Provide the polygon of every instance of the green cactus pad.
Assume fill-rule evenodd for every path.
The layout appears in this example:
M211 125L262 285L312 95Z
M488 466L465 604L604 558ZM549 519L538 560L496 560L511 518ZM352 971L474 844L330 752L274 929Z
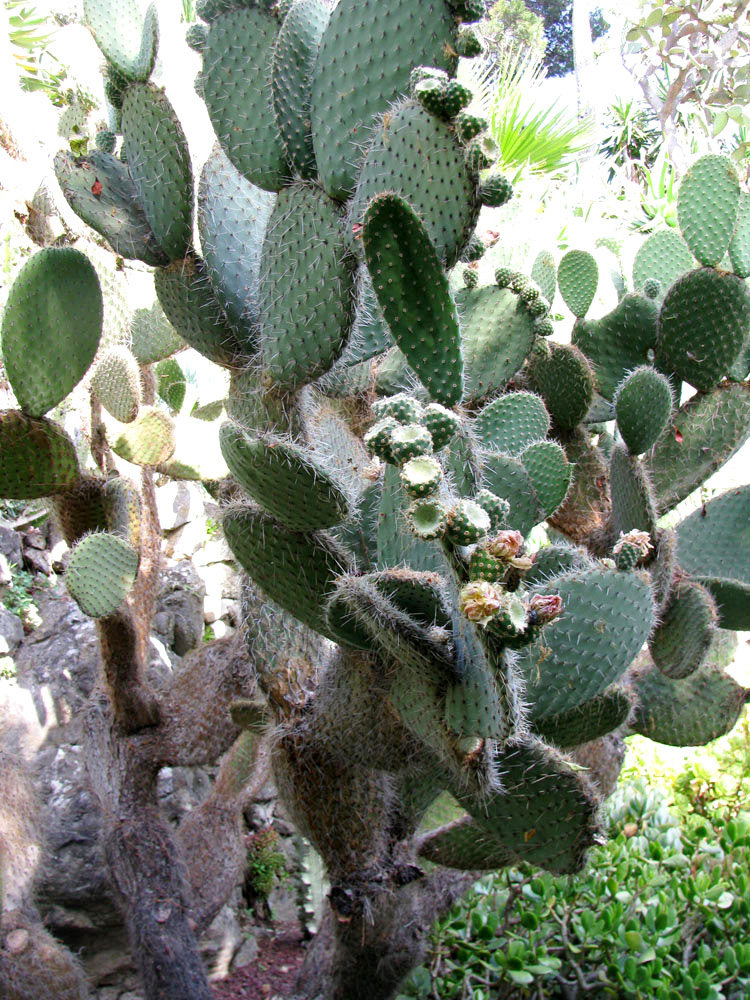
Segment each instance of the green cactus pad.
M430 540L442 536L445 530L447 513L439 501L429 500L416 501L411 505L401 485L399 471L395 466L387 466L385 475L377 528L377 563L382 568L406 565L415 570L440 571L444 568L444 560L440 548ZM412 522L418 533L409 527Z
M142 408L138 418L132 423L123 427L118 427L107 431L112 449L117 455L130 463L146 467L153 467L168 460L175 450L176 440L173 422L164 411L151 407Z
M383 353L393 346L393 340L378 305L366 268L362 264L357 273L357 302L355 319L351 337L341 360L341 365L353 366Z
M649 367L642 367L631 372L616 390L614 401L618 429L631 455L639 455L651 448L664 430L669 420L673 404L671 384L666 376Z
M750 193L742 191L740 195L737 224L729 249L729 253L734 273L739 277L746 278L750 275Z
M323 37L315 67L312 96L312 131L315 156L323 186L332 197L344 201L354 190L363 149L376 115L381 113L408 90L411 71L416 65L450 69L456 64L451 48L455 37L455 26L448 4L440 0L342 0L332 13ZM345 98L341 96L342 81L347 81Z
M97 150L85 157L76 157L64 150L55 156L54 167L56 176L67 202L84 222L105 238L115 252L128 259L140 260L152 266L161 266L169 261L158 242L148 222L128 167L117 158L105 152Z
M707 658L702 667L685 679L677 680L666 677L658 670L652 667L636 676L634 684L640 706L631 725L632 730L656 742L672 746L702 746L731 731L749 697L750 693L724 672L724 667L732 661L736 647L736 637L726 632L717 634Z
M345 254L341 238L341 223L338 208L320 189L302 182L296 182L281 191L269 220L261 257L259 310L261 321L263 362L267 373L280 389L293 389L312 381L328 371L341 354L349 336L354 316L354 262ZM336 296L329 294L332 287L337 288Z
M551 306L554 299L557 287L557 268L554 256L551 252L543 250L539 252L534 261L531 272L531 277L539 287L543 296Z
M117 420L123 423L130 423L137 418L141 400L141 388L140 373L136 359L128 349L123 347L114 347L103 353L91 378L91 391L105 409Z
M678 527L678 557L681 568L706 587L717 602L721 628L750 630L750 485L725 492L685 519Z
M458 788L450 789L457 799L487 833L491 835L518 860L559 873L578 871L583 866L587 848L594 843L598 830L597 820L599 800L590 783L563 757L532 737L510 745L497 755L496 765L503 778L503 790L476 797Z
M657 516L653 492L643 467L636 458L632 457L622 445L615 445L610 460L610 485L612 497L612 528L616 536L637 529L654 534Z
M676 679L683 679L696 671L702 664L714 639L718 617L715 602L707 590L699 584L686 580L680 580L676 585L661 617L659 624L649 640L649 648L655 664L665 676Z
M223 423L220 434L221 450L232 474L252 498L286 527L295 531L314 531L342 523L348 517L349 507L347 498L335 480L304 450L290 442L275 438L250 437L237 424Z
M658 509L662 512L670 509L683 500L735 454L750 437L750 386L740 383L721 383L708 393L695 395L675 411L669 424L645 462L655 493Z
M434 625L451 628L451 617L445 607L442 579L435 573L416 572L411 570L393 569L373 574L369 577L386 596L400 609L406 613L419 624L429 627Z
M658 333L658 305L653 301L638 295L625 295L613 311L596 321L578 320L573 329L572 341L594 365L598 392L608 400L612 399L616 389L628 371L647 363L650 351L656 348Z
M726 254L734 233L739 209L740 187L736 169L729 158L717 155L709 155L703 157L693 164L681 180L677 205L679 226L685 241L696 259L705 266L717 266Z
M83 8L85 20L92 32L97 43L110 64L127 80L146 81L152 73L156 60L159 36L158 23L155 6L151 3L144 14L137 0L119 0L116 4L103 0L84 0Z
M572 345L551 344L549 355L533 354L528 363L528 373L531 384L542 397L548 411L558 426L570 431L584 419L593 400L595 387L594 374L586 358L580 350Z
M3 315L1 341L3 362L12 388L22 410L32 416L40 417L63 400L82 379L96 354L101 334L103 311L102 296L96 272L86 256L73 248L49 248L34 254L21 269L10 290Z
M593 567L593 562L585 549L561 542L546 546L535 553L533 567L526 573L525 582L528 587L533 587L572 570L588 569Z
M365 257L379 305L395 340L434 401L451 407L461 400L463 389L463 371L458 320L445 273L423 225L409 205L396 195L385 193L373 199L366 212L363 234Z
M160 398L165 401L172 411L179 412L182 408L186 394L187 384L185 374L176 359L169 358L158 363L155 368L155 373L157 380L157 391Z
M196 257L191 256L155 272L154 281L158 300L168 320L189 345L215 363L229 367L238 365L253 352L254 340L242 344L212 291L204 262Z
M236 169L218 144L205 163L201 176L198 197L198 230L207 273L215 295L233 327L247 333L241 338L250 346L254 343L252 329L258 322L258 294L261 249L266 228L275 200L272 194L256 187Z
M664 295L674 282L686 272L694 268L694 260L689 248L679 233L673 230L667 230L650 235L643 243L636 254L633 264L633 288L638 293L642 292L648 280L657 280L661 283L660 299Z
M353 247L360 244L354 237L363 222L368 204L374 196L385 190L394 192L410 205L422 223L440 259L450 268L459 258L476 225L479 209L475 183L464 164L462 148L448 126L425 111L414 102L406 102L387 114L373 134L361 171L347 217L347 233ZM431 164L428 177L422 168L426 159Z
M550 428L550 417L540 397L529 392L515 392L499 397L481 410L472 424L472 429L480 444L486 451L497 451L510 455L518 455L530 444L545 438Z
M700 391L709 391L726 375L739 352L750 324L750 291L743 280L730 273L725 273L706 267L686 273L670 288L663 302L659 317L659 330L656 359L662 370L672 371Z
M525 537L534 526L545 518L528 473L519 459L501 454L493 454L483 457L482 470L483 483L486 488L509 503L510 511L506 519L509 526L520 531Z
M540 511L543 519L554 513L563 502L570 486L572 469L561 446L554 441L538 441L525 449L520 455L520 459L528 475L538 500Z
M326 619L326 606L339 576L348 570L346 553L326 534L294 532L282 526L268 515L249 508L230 511L223 521L224 534L231 549L240 564L266 595L299 620L317 631L334 639Z
M186 138L172 106L162 91L150 84L137 83L127 87L122 108L122 124L123 140L128 153L128 165L147 219L159 245L171 261L185 257L192 238L193 200L193 182L191 160Z
M562 749L572 748L601 737L617 729L625 723L629 716L632 708L632 700L626 690L614 686L580 706L544 719L534 726L535 733L548 742Z
M284 20L276 42L273 56L271 84L275 117L288 162L301 177L310 178L315 176L316 168L310 125L313 70L330 12L323 0L296 0Z
M125 600L135 581L139 562L138 552L124 539L111 533L101 532L87 535L78 542L71 552L65 576L65 580L68 591L84 613L94 618L104 617L115 613Z
M560 292L567 306L576 317L580 318L584 317L595 297L598 281L598 267L592 255L585 251L571 250L566 253L560 261L557 273L557 281Z
M504 389L523 364L534 343L533 320L516 295L507 288L501 289L494 285L471 289L462 289L455 297L461 321L462 348L465 368L465 401L474 403L494 396Z
M137 361L141 364L152 364L172 355L187 345L174 329L167 319L160 304L156 301L150 309L140 308L134 311L130 327L130 348Z
M477 451L467 426L463 424L455 435L443 455L444 468L453 486L455 492L461 496L468 496L474 493L478 487L480 476L480 471Z
M539 639L519 653L519 666L526 681L531 720L536 723L585 704L601 694L624 673L642 647L654 624L655 610L650 586L640 574L603 569L591 569L570 573L550 580L538 592L561 595L564 609L561 616L544 629Z
M273 49L280 26L273 15L257 6L228 10L212 21L203 55L203 90L206 106L219 142L230 160L241 174L254 184L268 191L279 191L289 172L273 111L271 83Z
M445 720L452 732L461 737L476 737L506 741L512 724L507 712L501 684L489 667L482 651L481 643L476 638L472 644L473 658L466 659L461 678L448 685L445 695ZM464 631L475 631L475 626L466 620L462 625Z
M140 551L141 529L141 503L138 491L132 483L123 477L117 476L108 480L104 488L103 504L107 528L109 532L122 538L130 544L135 551Z
M419 857L436 864L459 870L474 871L496 871L513 863L514 856L506 846L490 834L471 817L464 816L425 834L417 842L417 853Z
M57 494L76 484L79 479L78 461L73 443L63 430L50 421L29 417L16 410L0 412L0 497L7 499L32 499Z

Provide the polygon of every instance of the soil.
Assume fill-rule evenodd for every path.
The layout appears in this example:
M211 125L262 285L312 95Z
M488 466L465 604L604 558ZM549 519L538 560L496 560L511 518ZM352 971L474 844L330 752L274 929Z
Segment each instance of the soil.
M304 956L305 944L299 931L279 928L276 933L257 937L258 953L255 961L234 971L227 977L214 985L213 990L214 1000L273 1000L277 997L286 997L291 995Z

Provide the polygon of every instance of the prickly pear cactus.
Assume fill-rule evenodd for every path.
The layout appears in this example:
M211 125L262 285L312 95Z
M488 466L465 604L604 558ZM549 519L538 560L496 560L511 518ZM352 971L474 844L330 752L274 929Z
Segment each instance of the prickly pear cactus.
M404 884L405 856L419 879L418 855L472 870L525 859L554 871L576 871L599 834L597 787L564 752L648 717L648 733L679 732L689 742L730 729L746 692L725 699L726 675L707 663L719 628L750 628L750 539L746 489L714 500L670 533L658 521L750 437L750 396L741 359L748 355L750 296L743 279L717 263L747 257L737 175L714 159L686 177L679 208L684 240L651 238L637 258L637 286L608 317L586 319L599 280L595 260L582 250L536 256L531 277L500 267L492 283L450 281L485 249L473 234L483 203L497 208L512 195L510 184L492 170L493 147L482 120L465 112L472 95L455 82L458 54L477 54L465 35L483 5L455 0L341 0L332 12L320 0L203 2L190 43L204 55L199 85L219 140L195 189L184 132L166 95L149 82L156 36L152 18L116 31L117 4L91 0L89 16L106 60L117 151L57 160L61 186L70 204L120 254L153 264L160 309L139 317L131 339L95 363L91 389L116 417L92 449L99 471L80 469L63 430L43 415L81 378L94 355L97 292L77 259L63 269L32 259L11 294L3 328L3 358L21 411L0 415L0 496L52 496L64 523L74 524L71 591L89 615L112 616L144 570L136 546L115 522L102 470L114 467L202 475L180 458L180 431L163 401L119 375L164 359L183 341L232 373L226 421L214 440L229 469L221 484L226 539L248 578L248 645L278 726L275 774L301 832L323 857L341 917L366 911L368 897ZM42 283L49 302L79 297L88 337L62 373L55 314L40 332L27 327L28 289ZM711 726L673 719L689 674L699 673ZM555 283L576 318L571 343L548 343ZM462 820L413 839L429 804L446 792ZM660 696L642 707L643 666L631 667L648 642ZM191 241L190 224L196 202L203 258ZM543 525L552 543L540 548L528 536ZM678 407L683 379L699 392ZM715 199L721 197L721 227L709 226Z

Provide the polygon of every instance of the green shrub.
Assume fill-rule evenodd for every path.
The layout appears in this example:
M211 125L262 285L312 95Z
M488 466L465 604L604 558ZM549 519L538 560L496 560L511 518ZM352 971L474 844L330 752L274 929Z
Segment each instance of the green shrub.
M403 997L529 998L616 997L625 1000L683 1000L739 1000L750 995L750 811L747 793L750 776L750 728L747 714L734 733L723 739L715 757L705 750L673 777L673 787L657 788L642 777L624 781L608 803L609 841L592 852L585 876L557 878L525 866L483 878L436 929L430 963L415 970L407 982Z

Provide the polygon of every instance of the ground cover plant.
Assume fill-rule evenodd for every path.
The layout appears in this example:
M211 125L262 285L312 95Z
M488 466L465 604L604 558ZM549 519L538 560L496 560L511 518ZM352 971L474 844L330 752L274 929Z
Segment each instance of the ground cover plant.
M681 180L679 231L644 240L615 310L589 319L599 277L595 258L575 248L558 260L542 247L526 275L503 266L482 272L485 243L475 232L482 206L501 208L513 195L469 90L455 80L458 60L479 54L479 0L361 0L280 2L203 0L188 39L204 58L198 85L218 138L196 184L183 129L165 93L150 82L159 46L156 15L124 0L86 0L87 20L105 58L111 123L89 155L60 152L54 167L67 202L118 254L153 267L158 306L119 323L91 262L73 246L47 248L28 260L9 293L2 325L2 358L18 407L0 414L0 495L12 499L49 498L70 547L67 590L98 626L103 680L86 707L87 767L104 812L103 846L148 999L210 996L196 943L246 864L240 809L260 754L271 753L276 784L296 824L323 858L332 891L299 979L298 996L389 998L422 957L432 927L482 872L525 864L557 876L579 870L604 835L600 803L615 784L628 731L668 744L700 745L732 729L749 694L726 673L738 630L750 627L750 487L730 490L667 530L659 521L737 451L750 434L748 329L750 325L748 199L730 162L716 155L698 160ZM159 568L154 476L201 479L224 504L222 532L247 576L244 610L248 648L266 709L246 699L248 679L185 671L159 695L145 683L144 663ZM160 766L217 762L223 759L212 794L175 838L157 812L156 780ZM59 997L81 995L75 974L61 987L67 955L43 961L33 919L6 905L4 922L26 920L26 936L0 970L10 996L54 985ZM185 342L231 373L224 409L175 420L185 392L173 355ZM91 392L85 455L50 414L81 383ZM551 339L550 305L558 292L575 321L569 343ZM543 523L552 542L536 552L526 539ZM425 823L446 800L450 819Z

